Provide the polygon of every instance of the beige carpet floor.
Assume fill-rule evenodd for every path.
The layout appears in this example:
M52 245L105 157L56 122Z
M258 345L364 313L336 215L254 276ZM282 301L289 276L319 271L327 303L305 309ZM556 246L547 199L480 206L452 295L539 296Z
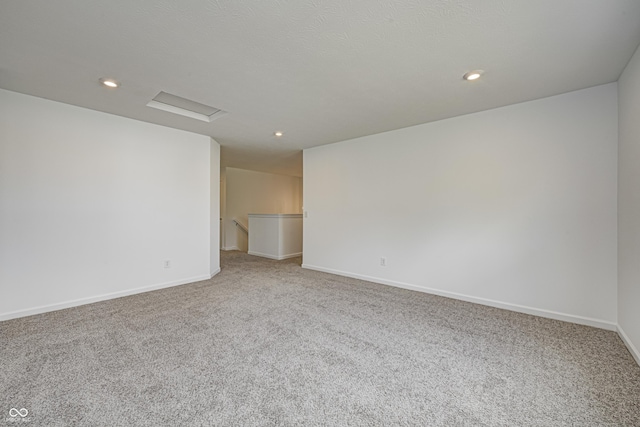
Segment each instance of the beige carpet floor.
M176 426L183 425L250 426L293 425L366 426L640 426L640 370L616 333L301 269L299 259L274 261L235 252L222 254L222 272L211 280L0 323L0 424L42 426ZM10 417L10 408L29 410L27 418Z

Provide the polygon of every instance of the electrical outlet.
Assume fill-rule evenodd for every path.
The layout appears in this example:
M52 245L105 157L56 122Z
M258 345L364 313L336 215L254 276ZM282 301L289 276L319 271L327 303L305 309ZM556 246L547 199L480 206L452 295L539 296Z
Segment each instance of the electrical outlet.
M380 260L380 265L382 266L386 266L386 259L385 257L381 257Z
M171 266L171 261L167 260L165 260L164 263L164 268L170 268Z

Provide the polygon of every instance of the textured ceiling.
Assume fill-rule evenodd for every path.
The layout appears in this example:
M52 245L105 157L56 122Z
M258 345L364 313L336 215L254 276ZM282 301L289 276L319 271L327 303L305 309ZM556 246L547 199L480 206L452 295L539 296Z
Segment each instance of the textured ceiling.
M223 164L234 167L297 175L301 174L301 149L616 81L640 41L640 1L636 0L377 0L250 0L112 1L82 0L7 0L0 2L0 84L3 88L211 136L222 144ZM230 112L209 124L145 106L161 90ZM478 68L486 70L482 80L471 83L460 79L466 71ZM99 77L113 77L123 84L118 90L107 90L98 84ZM286 132L282 139L272 136L277 129Z

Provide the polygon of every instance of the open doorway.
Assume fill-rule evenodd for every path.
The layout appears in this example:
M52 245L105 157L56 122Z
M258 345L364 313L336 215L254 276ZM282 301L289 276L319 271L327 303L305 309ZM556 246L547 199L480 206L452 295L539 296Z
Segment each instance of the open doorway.
M251 231L249 224L249 214L278 215L282 217L302 214L302 178L298 177L261 172L229 167L221 168L220 191L221 200L220 204L221 210L220 233L221 239L219 248L223 251L234 251L249 252L249 235Z

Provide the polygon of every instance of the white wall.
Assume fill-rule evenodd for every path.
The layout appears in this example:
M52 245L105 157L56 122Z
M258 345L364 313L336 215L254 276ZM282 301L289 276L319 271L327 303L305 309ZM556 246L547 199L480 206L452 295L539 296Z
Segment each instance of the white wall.
M619 223L618 262L619 285L618 290L618 320L620 332L640 365L640 119L640 49L634 55L621 76L618 83L619 105L619 170L618 219Z
M219 188L210 186L210 174L218 172L209 163L219 163L216 145L207 137L7 91L0 90L0 320L207 278L218 268L210 257L210 238L217 237L218 230L210 230L210 210L215 209ZM171 260L171 268L164 268L164 260Z
M615 83L580 91L310 149L304 152L304 204L307 214L304 227L304 267L440 294L530 313L614 329L616 321L617 243L616 187L617 173L617 96ZM380 266L380 258L385 256L387 266Z
M225 237L226 229L223 221L226 216L226 168L220 168L220 222L219 226L220 230L220 249L225 249Z
M226 184L226 200L223 220L225 229L224 234L224 249L231 250L236 249L247 251L247 235L232 222L235 217L245 225L248 225L248 213L265 214L278 214L301 213L302 203L302 179L297 177L273 174L233 168L225 168L225 169L224 177Z
M248 248L248 254L279 260L300 256L302 253L302 231L303 225L302 214L249 214L249 228L250 232L248 238L249 241Z
M221 225L220 216L221 208L220 204L221 198L220 194L221 186L220 161L220 146L214 139L210 139L210 212L209 218L210 222L210 235L209 239L210 251L209 255L210 263L210 277L220 272L220 237Z

